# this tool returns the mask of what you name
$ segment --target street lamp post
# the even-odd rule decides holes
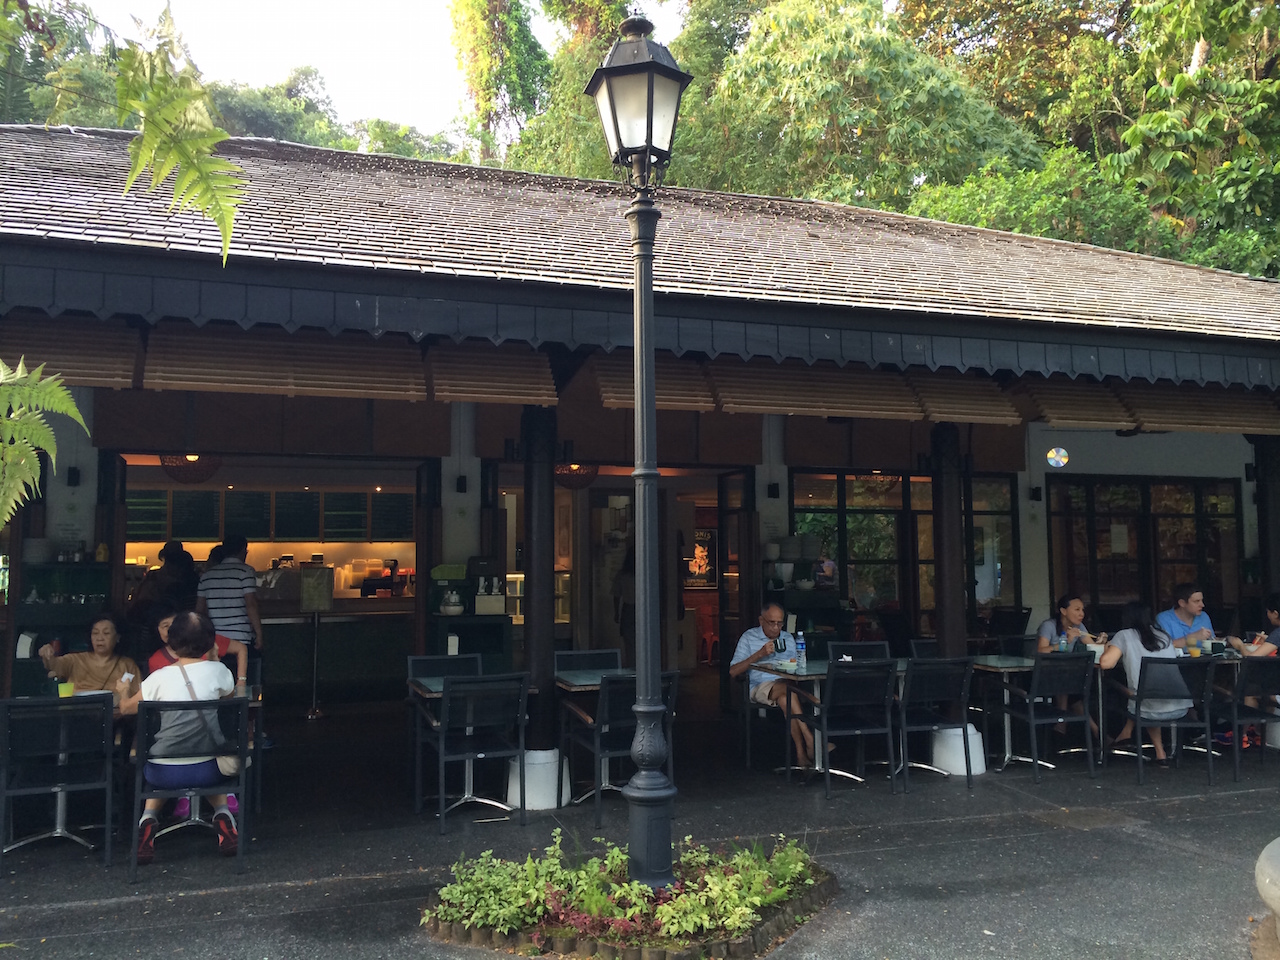
[[[669,748],[663,733],[664,706],[661,694],[658,588],[658,523],[653,328],[653,246],[660,214],[653,199],[669,161],[681,94],[693,77],[681,71],[667,49],[647,38],[654,28],[645,18],[633,15],[621,24],[620,35],[585,90],[596,101],[613,163],[623,169],[635,195],[626,215],[631,230],[634,276],[634,361],[635,507],[636,539],[635,560],[637,700],[633,708],[638,724],[630,753],[638,769],[623,791],[630,807],[629,848],[631,878],[655,888],[673,883],[671,821],[675,789],[662,770]]]

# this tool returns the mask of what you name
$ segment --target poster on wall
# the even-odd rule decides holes
[[[716,533],[714,529],[699,528],[695,530],[692,555],[686,559],[686,567],[684,579],[685,589],[711,589],[716,587]]]

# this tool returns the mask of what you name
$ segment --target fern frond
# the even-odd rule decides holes
[[[49,458],[51,470],[56,468],[56,435],[45,417],[46,413],[63,414],[89,432],[70,392],[57,376],[44,377],[44,364],[29,371],[23,356],[13,368],[0,359],[0,525],[9,521],[19,504],[38,492],[41,469],[39,455],[43,451]]]

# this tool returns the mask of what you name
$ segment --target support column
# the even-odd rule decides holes
[[[530,698],[530,724],[527,735],[529,750],[545,750],[557,747],[553,692],[554,684],[554,467],[557,439],[556,413],[553,407],[524,406],[521,426],[522,442],[525,451],[524,488],[525,507],[523,568],[524,572],[524,635],[526,667],[539,694]]]
[[[1280,590],[1280,436],[1251,436],[1255,460],[1259,551],[1262,564],[1261,581],[1263,595]]]
[[[966,631],[966,569],[964,558],[963,480],[958,427],[953,423],[938,423],[931,429],[931,442],[934,552],[935,560],[935,622],[940,657],[959,657],[968,655]]]

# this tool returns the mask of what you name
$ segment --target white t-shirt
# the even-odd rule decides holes
[[[1155,651],[1147,650],[1143,645],[1139,631],[1135,629],[1127,629],[1117,632],[1109,643],[1121,650],[1129,687],[1136,690],[1139,682],[1142,658],[1153,657],[1173,659],[1181,655],[1179,649],[1173,646],[1167,635],[1158,629],[1157,635],[1165,645]],[[1155,721],[1181,718],[1194,703],[1189,699],[1145,699],[1142,706],[1142,719]],[[1134,713],[1135,701],[1131,699],[1129,703],[1129,712]]]
[[[235,691],[235,682],[230,670],[219,661],[201,661],[181,667],[175,663],[153,672],[141,684],[142,698],[147,701],[219,700]],[[170,760],[163,758],[164,751],[183,751],[212,748],[210,734],[220,746],[222,734],[218,727],[217,711],[204,711],[204,723],[197,712],[166,714],[155,740],[151,762],[185,764],[199,763],[214,757],[188,757]],[[192,686],[190,691],[183,676],[183,669]]]

